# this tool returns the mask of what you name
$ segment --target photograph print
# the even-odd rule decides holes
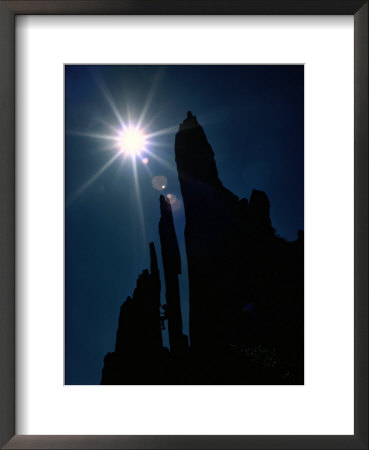
[[[65,385],[304,385],[304,65],[65,65]]]

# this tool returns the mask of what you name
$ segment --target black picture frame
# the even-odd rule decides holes
[[[45,449],[58,448],[91,449],[95,448],[110,449],[368,449],[368,0],[159,0],[18,0],[0,1],[0,257],[0,445],[8,449]],[[354,204],[355,214],[354,269],[355,273],[354,290],[355,347],[354,378],[354,435],[344,436],[120,436],[16,436],[15,431],[15,298],[16,291],[15,268],[15,228],[16,224],[15,203],[15,16],[22,14],[105,14],[194,15],[198,14],[225,15],[233,14],[240,15],[354,15],[354,64],[355,78],[354,100],[355,104],[354,135],[355,195]]]

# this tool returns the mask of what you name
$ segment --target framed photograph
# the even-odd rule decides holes
[[[154,385],[304,385],[303,217],[304,205],[303,133],[304,115],[304,65],[65,65],[65,209],[65,296],[65,384]],[[196,115],[189,111],[175,124],[170,123],[183,105],[193,105]],[[132,293],[121,303],[121,294],[129,285]],[[112,351],[100,354],[101,338]],[[87,162],[95,159],[99,166],[92,173]],[[96,327],[104,313],[113,319]],[[109,339],[118,321],[115,342]],[[81,332],[87,305],[89,318]],[[158,111],[159,105],[165,105],[165,116]],[[270,196],[261,189],[270,185]],[[273,201],[282,203],[273,209]],[[120,280],[111,293],[115,280]],[[222,170],[227,182],[220,178]]]
[[[78,1],[0,1],[1,101],[1,248],[2,254],[1,337],[1,444],[6,448],[322,448],[368,448],[368,309],[368,5],[366,1],[218,2],[142,2]]]

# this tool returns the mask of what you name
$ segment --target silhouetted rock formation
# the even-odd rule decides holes
[[[182,330],[182,319],[178,275],[181,274],[181,262],[179,249],[173,221],[172,210],[170,202],[161,195],[160,200],[161,217],[159,223],[159,231],[166,288],[166,317],[168,321],[168,326],[170,350],[172,358],[180,358],[188,353],[188,341],[187,336],[183,335]]]
[[[190,305],[190,338],[192,355],[212,366],[211,362],[226,360],[236,353],[245,356],[250,345],[262,345],[270,352],[275,350],[277,354],[293,372],[294,382],[300,382],[303,378],[303,308],[303,242],[291,244],[276,236],[269,217],[269,200],[264,192],[253,190],[249,203],[245,198],[241,200],[224,187],[219,179],[213,152],[202,128],[191,112],[180,126],[175,142],[175,154],[186,218],[185,237],[189,279]],[[219,382],[232,382],[232,374],[219,373]],[[267,383],[277,374],[266,371],[262,375]],[[241,376],[250,379],[251,373],[247,376],[241,369]]]
[[[139,277],[132,297],[128,297],[121,307],[115,349],[115,353],[109,353],[105,356],[101,384],[159,384],[167,382],[167,378],[162,378],[165,373],[166,363],[168,359],[168,352],[163,347],[160,323],[160,280],[157,259],[154,244],[150,242],[151,273],[145,269]]]
[[[196,117],[189,112],[180,127],[175,139],[175,156],[186,218],[185,239],[189,279],[190,321],[190,350],[187,337],[183,335],[178,276],[181,272],[181,262],[170,202],[160,197],[161,216],[159,230],[166,287],[166,308],[164,317],[160,315],[160,280],[154,245],[150,243],[151,273],[146,270],[139,277],[133,298],[128,298],[121,308],[115,353],[106,354],[102,379],[104,384],[303,384],[304,352],[304,244],[302,230],[295,242],[288,242],[275,234],[269,215],[270,203],[265,192],[253,190],[250,199],[241,199],[225,188],[219,178],[213,151]],[[164,318],[168,320],[170,352],[163,348],[160,325]]]

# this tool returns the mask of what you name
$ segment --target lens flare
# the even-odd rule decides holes
[[[153,188],[160,191],[161,190],[165,189],[167,185],[167,179],[165,176],[161,175],[157,176],[154,176],[152,179],[152,184]]]
[[[177,198],[174,194],[167,194],[167,198],[171,205],[172,205],[176,202]]]

